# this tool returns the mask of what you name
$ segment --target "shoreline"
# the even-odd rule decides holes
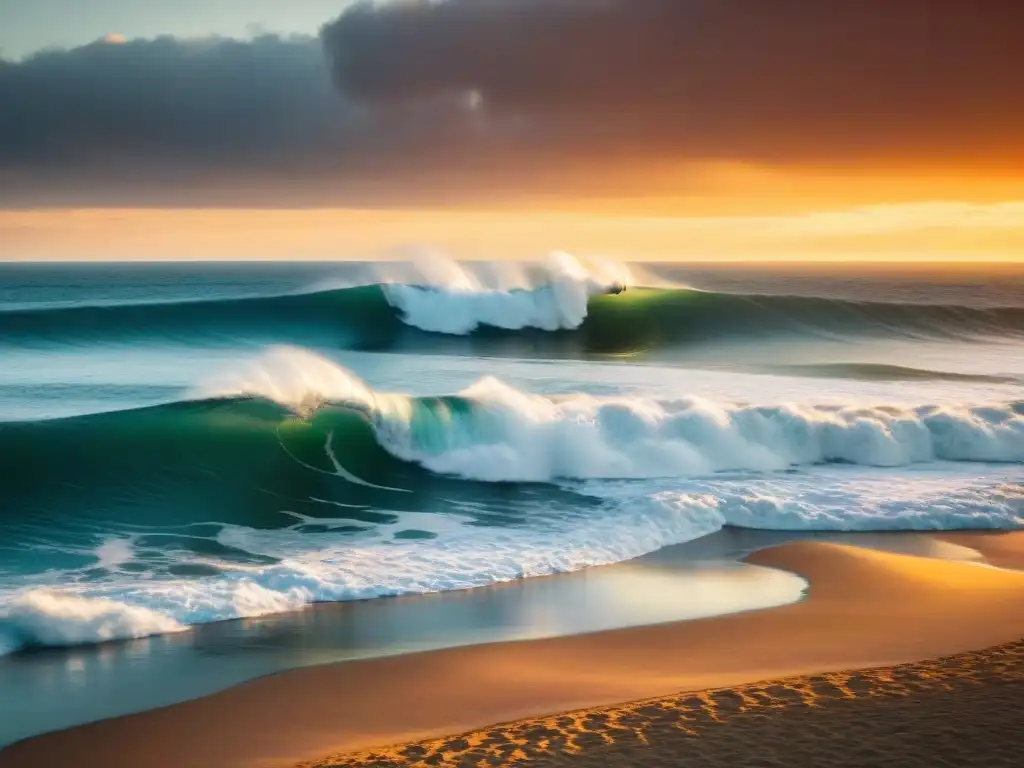
[[[982,556],[974,550],[910,532],[869,533],[775,532],[727,527],[706,537],[663,548],[628,561],[474,588],[364,600],[313,604],[301,610],[259,617],[198,624],[181,633],[63,648],[42,648],[0,657],[0,730],[0,749],[25,739],[110,718],[132,714],[208,696],[257,679],[296,668],[496,642],[566,636],[730,614],[802,600],[807,582],[794,574],[741,562],[751,552],[795,540],[831,541],[887,551],[951,560],[977,560]]]
[[[738,562],[752,537],[728,534],[700,543],[677,545],[625,562],[468,589],[311,605],[300,611],[194,625],[186,632],[101,644],[32,650],[0,658],[0,749],[21,740],[89,723],[180,703],[216,693],[253,680],[297,668],[495,642],[563,636],[692,619],[784,604],[800,599],[807,583],[791,574]],[[753,536],[758,547],[778,542]]]
[[[497,722],[661,696],[669,693],[735,686],[759,680],[896,664],[1008,643],[1024,636],[1024,611],[1012,609],[1024,600],[1024,573],[863,549],[839,544],[799,541],[756,552],[745,561],[798,574],[811,582],[809,598],[786,606],[712,618],[549,639],[474,646],[294,670],[262,678],[205,698],[33,738],[0,751],[0,766],[56,766],[71,753],[89,764],[106,766],[208,766],[222,768],[290,765],[339,753],[469,731]],[[1005,566],[1024,567],[1024,532],[934,535],[938,539],[973,548]]]

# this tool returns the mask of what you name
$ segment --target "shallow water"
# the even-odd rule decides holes
[[[298,667],[490,642],[534,639],[681,620],[779,605],[798,600],[806,583],[794,575],[725,560],[685,558],[678,554],[653,561],[577,572],[557,577],[522,580],[497,587],[337,604],[321,604],[308,610],[244,620],[199,625],[191,631],[105,645],[39,651],[0,657],[0,746],[39,733],[196,698],[260,676]]]

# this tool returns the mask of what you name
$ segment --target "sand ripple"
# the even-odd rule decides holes
[[[613,707],[584,710],[552,717],[530,719],[443,739],[436,739],[383,750],[379,749],[308,764],[307,768],[352,768],[402,766],[613,766],[728,766],[735,768],[812,766],[847,767],[1019,766],[1020,748],[1015,735],[1024,706],[1024,641],[983,651],[892,667],[773,680],[750,685],[654,699]]]

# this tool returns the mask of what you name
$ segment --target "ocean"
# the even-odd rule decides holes
[[[871,267],[652,265],[607,263],[554,254],[534,264],[456,263],[435,257],[408,263],[1,264],[0,273],[0,655],[178,633],[225,620],[276,615],[321,603],[461,590],[621,562],[724,530],[818,532],[1010,529],[1024,526],[1024,267]]]

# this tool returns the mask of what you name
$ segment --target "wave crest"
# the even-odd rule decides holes
[[[12,600],[4,616],[0,616],[0,636],[0,655],[22,647],[43,646],[68,646],[184,631],[185,627],[169,616],[147,608],[102,598],[93,598],[44,590],[31,590]]]
[[[194,399],[260,398],[277,403],[300,414],[307,415],[326,403],[340,403],[367,409],[372,408],[376,398],[375,393],[355,375],[320,355],[298,347],[276,346],[238,369],[219,373],[190,393]]]
[[[215,392],[220,395],[263,396],[305,414],[312,404],[331,403],[352,407],[368,415],[380,446],[398,459],[419,464],[432,472],[494,482],[697,476],[724,471],[776,471],[795,466],[836,463],[878,467],[895,467],[938,460],[1024,463],[1024,405],[1017,403],[954,406],[926,404],[914,407],[885,404],[820,405],[816,404],[748,405],[683,396],[670,402],[634,397],[601,398],[579,394],[554,399],[521,391],[493,377],[484,378],[457,395],[417,398],[376,392],[338,365],[307,351],[280,348],[256,364],[257,376],[243,377],[244,385]]]
[[[1013,404],[990,406],[922,406],[916,407],[799,405],[751,406],[688,398],[667,402],[630,398],[600,399],[579,395],[556,401],[523,393],[495,380],[485,380],[457,398],[414,401],[408,421],[396,421],[387,414],[378,415],[376,425],[382,446],[400,458],[417,462],[435,472],[488,481],[550,481],[558,479],[693,477],[724,471],[776,471],[795,466],[837,463],[876,467],[894,467],[939,460],[1024,463],[1024,419]]]
[[[9,470],[1,532],[7,541],[42,530],[38,515],[77,562],[88,552],[94,558],[68,572],[37,573],[0,595],[0,655],[28,645],[64,645],[174,631],[194,623],[294,609],[313,601],[356,599],[469,587],[613,562],[712,533],[725,526],[813,531],[1014,528],[1024,525],[1024,495],[1019,466],[1024,460],[1024,402],[946,406],[779,404],[754,405],[681,396],[672,400],[575,394],[547,398],[488,377],[457,394],[428,398],[377,392],[335,363],[304,350],[280,348],[198,394],[207,399],[51,421],[5,423],[0,462]],[[911,475],[873,469],[935,460],[1005,462],[1005,467],[928,467]],[[791,467],[836,463],[862,466],[780,472]],[[544,482],[545,487],[507,485],[515,481]],[[93,530],[109,534],[97,547]]]
[[[393,283],[382,286],[388,302],[398,309],[406,323],[425,331],[465,336],[483,326],[508,330],[534,328],[546,331],[579,329],[587,316],[589,302],[592,296],[621,290],[633,282],[629,269],[622,264],[593,262],[585,266],[578,258],[563,252],[549,254],[539,269],[540,273],[531,284],[513,289],[487,287],[478,276],[453,262],[441,262],[442,267],[431,270],[432,275],[442,279],[426,287]]]
[[[936,339],[1020,338],[1024,333],[1024,307],[979,307],[854,301],[825,297],[715,293],[652,280],[635,267],[555,253],[539,264],[462,264],[442,259],[420,260],[414,265],[382,265],[369,277],[377,282],[355,286],[320,283],[303,292],[253,297],[95,306],[70,306],[0,311],[0,343],[25,339],[69,342],[166,339],[214,344],[245,342],[278,343],[377,351],[464,352],[471,346],[474,353],[567,356],[648,351],[719,344],[723,341],[760,342],[779,339],[921,338]],[[634,287],[626,296],[607,296],[626,286]]]

